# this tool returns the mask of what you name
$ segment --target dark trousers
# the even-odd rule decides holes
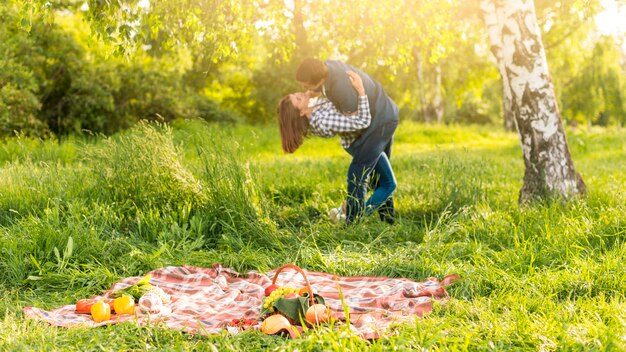
[[[395,214],[393,195],[391,195],[378,209],[379,216],[381,220],[389,223],[393,223]],[[380,182],[380,178],[376,176],[376,168],[373,173],[372,177],[370,177],[370,188],[375,190],[379,186]],[[391,158],[391,151],[393,142],[391,138],[388,144],[384,151],[390,161]]]
[[[373,131],[364,136],[358,148],[350,149],[350,153],[353,158],[348,170],[347,188],[348,192],[346,215],[347,222],[351,223],[364,213],[365,209],[365,199],[367,192],[369,179],[370,185],[375,190],[378,186],[378,178],[372,175],[381,153],[385,153],[389,159],[391,155],[392,139],[399,121],[391,121],[378,127]],[[393,198],[389,197],[385,202],[378,210],[380,218],[385,221],[392,223],[394,214],[394,205]]]

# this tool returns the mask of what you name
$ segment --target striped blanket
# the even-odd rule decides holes
[[[204,268],[188,266],[177,267],[171,266],[151,271],[150,283],[161,288],[171,296],[171,303],[162,312],[151,314],[137,310],[136,315],[112,315],[110,320],[98,323],[94,322],[89,314],[79,314],[75,312],[75,305],[68,305],[49,311],[33,307],[24,308],[25,317],[42,320],[56,326],[69,327],[93,327],[135,320],[139,324],[160,323],[170,328],[182,330],[191,333],[209,334],[220,333],[234,319],[258,319],[265,288],[271,284],[275,269],[265,274],[254,272],[242,274],[215,263],[211,268]],[[393,323],[414,323],[416,317],[421,317],[432,309],[432,301],[445,299],[448,295],[444,287],[457,279],[457,275],[449,275],[440,281],[435,278],[429,278],[422,282],[399,278],[357,276],[341,277],[326,273],[305,271],[313,291],[322,296],[336,318],[345,319],[344,310],[340,299],[338,284],[343,294],[345,303],[349,308],[351,329],[365,339],[376,338],[384,334]],[[301,287],[305,285],[302,275],[292,270],[283,270],[275,282],[281,286]],[[142,277],[128,277],[116,283],[100,297],[107,298],[114,292],[138,282]],[[251,328],[260,328],[260,322]]]

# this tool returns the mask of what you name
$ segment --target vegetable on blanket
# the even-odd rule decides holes
[[[141,297],[151,289],[153,285],[149,283],[151,276],[149,273],[136,283],[130,286],[112,293],[112,296],[116,298],[124,296],[124,295],[128,295],[132,296],[136,303]]]
[[[99,300],[99,301],[92,305],[90,310],[92,317],[95,322],[100,322],[108,320],[111,318],[111,310],[109,304],[105,303],[103,300]]]
[[[131,315],[135,313],[135,303],[134,298],[128,295],[124,295],[124,296],[116,298],[113,302],[114,309],[116,314],[127,314]]]
[[[119,314],[134,314],[136,306],[147,312],[154,313],[160,312],[165,305],[171,303],[171,297],[159,287],[149,283],[151,276],[149,273],[136,283],[123,289],[112,292],[110,295],[116,299],[107,298],[85,299],[78,300],[75,307],[76,313],[81,313],[88,314],[92,313],[92,307],[97,303],[101,301],[105,303],[109,306],[109,311]]]
[[[101,299],[81,299],[76,302],[75,309],[76,313],[87,314],[91,314],[91,307],[100,300],[101,300],[108,304],[110,308],[111,312],[112,311],[114,310],[113,299],[99,298]]]

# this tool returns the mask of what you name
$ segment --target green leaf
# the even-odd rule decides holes
[[[303,296],[294,298],[281,298],[274,302],[273,307],[281,313],[296,322],[305,320],[306,311],[310,308],[308,293]],[[324,298],[316,294],[314,294],[315,299],[317,304],[325,304]]]
[[[146,275],[139,281],[138,281],[136,285],[143,285],[148,284],[150,279],[151,279],[151,275],[149,274],[147,275]]]
[[[305,315],[306,311],[309,307],[308,298],[304,297],[286,299],[288,298],[281,298],[276,301],[273,306],[281,313],[287,317],[295,321],[300,321],[301,319],[305,319]]]
[[[30,30],[31,26],[31,21],[26,18],[22,18],[20,22],[20,26],[21,28],[26,30]]]
[[[64,253],[64,259],[67,259],[71,257],[73,251],[74,241],[73,243],[73,238],[70,236],[68,239],[67,245],[65,250]]]

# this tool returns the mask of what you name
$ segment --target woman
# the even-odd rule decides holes
[[[346,115],[338,111],[336,107],[326,98],[322,98],[317,102],[313,104],[308,94],[299,92],[291,94],[283,98],[279,104],[278,111],[279,125],[283,150],[288,153],[294,153],[309,133],[328,138],[339,134],[341,146],[349,152],[352,145],[362,137],[372,122],[368,98],[365,91],[361,77],[354,71],[346,71],[351,83],[358,95],[358,107],[355,115]],[[351,202],[344,202],[342,213],[355,214],[346,218],[349,223],[355,220],[357,216],[362,213],[368,216],[385,203],[395,189],[397,184],[387,155],[381,151],[377,156],[373,168],[365,169],[358,177],[351,174],[349,169],[348,184],[348,190],[358,188],[363,191],[356,194],[348,194],[355,199]],[[379,183],[370,198],[363,204],[366,187],[354,187],[355,184],[363,185],[373,170],[379,176]],[[346,204],[355,204],[356,209],[345,209]]]

